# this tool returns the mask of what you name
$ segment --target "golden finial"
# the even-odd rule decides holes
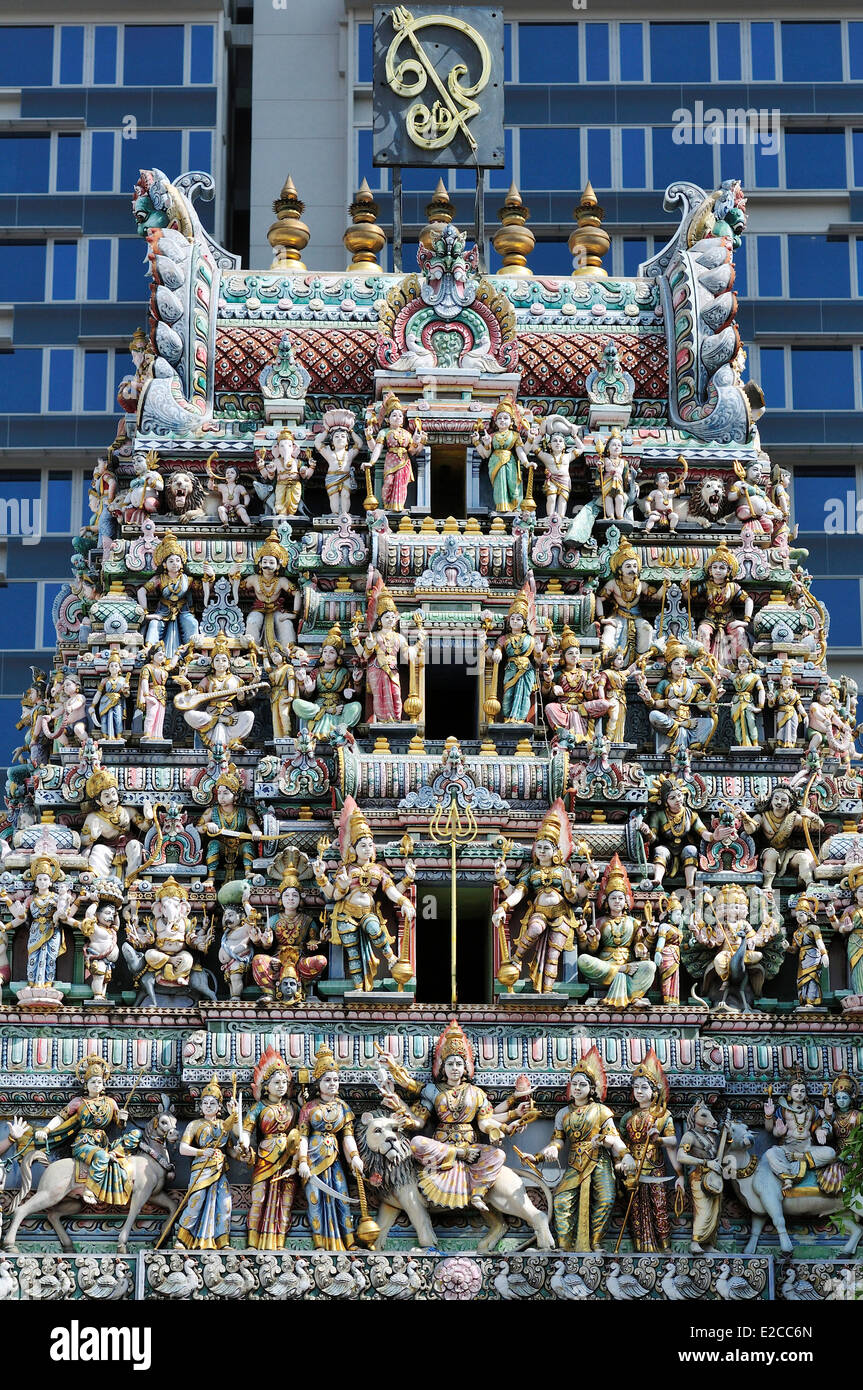
[[[514,181],[507,194],[505,202],[498,215],[502,224],[492,238],[495,249],[501,256],[503,263],[496,274],[516,278],[528,278],[534,274],[527,265],[526,258],[535,246],[535,236],[526,224],[530,217],[530,210],[524,203]]]
[[[375,275],[384,273],[377,259],[386,244],[386,236],[383,230],[377,223],[379,208],[365,178],[362,183],[349,209],[352,222],[344,234],[343,243],[353,258],[347,269],[348,274]]]
[[[573,277],[607,277],[608,273],[600,262],[610,247],[610,237],[601,225],[605,210],[598,203],[589,179],[585,186],[580,203],[573,211],[578,225],[570,235],[568,245],[573,258]]]
[[[307,268],[301,258],[304,250],[310,239],[310,229],[301,219],[305,206],[299,198],[292,177],[288,175],[282,190],[273,207],[278,219],[269,228],[267,235],[274,252],[274,257],[271,269],[281,269],[299,273],[305,272]]]
[[[454,220],[456,208],[441,178],[439,180],[432,199],[425,209],[428,223],[423,229],[420,234],[419,240],[427,249],[431,249],[432,241],[432,230],[434,225],[444,225],[451,224]]]

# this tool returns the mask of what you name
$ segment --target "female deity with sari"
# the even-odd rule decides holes
[[[371,448],[368,466],[373,466],[384,451],[382,503],[384,509],[402,513],[405,509],[408,487],[413,478],[412,459],[426,442],[419,420],[415,420],[412,431],[405,428],[405,411],[400,401],[392,392],[384,398],[377,421],[370,419],[367,425],[367,435]]]
[[[335,732],[342,736],[362,719],[362,704],[355,699],[351,673],[343,661],[344,643],[340,627],[337,623],[328,632],[322,644],[318,662],[311,671],[302,670],[299,679],[305,698],[296,698],[293,703],[293,710],[316,740],[329,741]]]
[[[398,632],[399,617],[395,602],[380,576],[375,573],[369,586],[366,620],[367,631],[365,637],[361,639],[358,626],[351,627],[351,640],[358,656],[366,661],[366,680],[372,703],[372,717],[375,723],[397,723],[403,719],[403,706],[398,666],[400,660],[410,663],[413,658],[407,639]]]
[[[299,1132],[296,1127],[297,1107],[288,1097],[293,1074],[284,1059],[272,1046],[267,1046],[254,1070],[252,1087],[255,1103],[244,1118],[240,1144],[250,1152],[253,1168],[250,1208],[248,1218],[248,1246],[260,1250],[282,1250],[290,1228],[292,1207],[295,1194],[295,1178],[292,1171],[293,1161],[299,1142]]]
[[[643,1061],[635,1067],[632,1078],[632,1097],[636,1106],[625,1114],[621,1123],[621,1133],[637,1166],[626,1184],[632,1195],[628,1208],[628,1222],[634,1248],[640,1252],[652,1253],[669,1249],[670,1229],[666,1187],[666,1154],[677,1172],[676,1185],[682,1191],[685,1182],[676,1165],[677,1140],[673,1120],[668,1108],[668,1082],[655,1051],[652,1047]]]
[[[497,665],[503,663],[503,685],[500,716],[503,723],[527,723],[537,684],[536,660],[538,653],[534,633],[534,594],[527,582],[511,605],[506,619],[506,629],[491,652],[491,660]]]
[[[473,444],[482,458],[488,461],[489,476],[493,491],[495,512],[500,513],[511,513],[517,510],[522,500],[522,466],[528,466],[528,458],[522,441],[525,436],[518,407],[512,397],[504,397],[493,411],[490,421],[493,433],[487,429],[480,434],[478,427],[473,437]]]
[[[625,910],[633,907],[633,895],[628,875],[616,853],[607,867],[600,885],[597,901],[602,914],[595,925],[579,929],[578,940],[589,948],[579,955],[578,966],[580,974],[590,982],[602,985],[607,991],[601,1003],[613,1008],[627,1008],[634,1004],[644,1008],[644,998],[654,979],[657,964],[648,958],[643,924]]]
[[[132,1192],[133,1176],[128,1156],[140,1142],[140,1131],[135,1130],[110,1144],[107,1132],[112,1126],[124,1127],[128,1120],[128,1113],[112,1098],[104,1094],[104,1087],[111,1074],[110,1064],[98,1054],[88,1054],[76,1065],[76,1075],[86,1093],[74,1099],[44,1127],[35,1131],[35,1144],[42,1145],[50,1138],[52,1150],[65,1140],[71,1140],[72,1153],[76,1161],[76,1181],[83,1184],[83,1200],[88,1204],[122,1205],[128,1202]]]
[[[176,1216],[175,1246],[195,1250],[220,1249],[229,1245],[232,1204],[230,1182],[228,1175],[228,1155],[239,1135],[236,1100],[229,1100],[227,1118],[219,1119],[222,1106],[221,1089],[214,1074],[202,1091],[200,1100],[201,1118],[190,1122],[184,1131],[179,1147],[180,1154],[192,1159],[189,1188]]]
[[[351,1212],[345,1166],[361,1178],[364,1169],[353,1133],[354,1115],[350,1108],[339,1096],[339,1067],[330,1046],[322,1042],[317,1051],[311,1079],[317,1084],[318,1097],[304,1104],[299,1117],[298,1173],[305,1186],[309,1222],[314,1249],[340,1252],[356,1246],[355,1222]]]

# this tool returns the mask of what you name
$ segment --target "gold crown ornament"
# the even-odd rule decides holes
[[[622,538],[609,562],[610,570],[616,576],[627,561],[635,561],[640,573],[641,561],[638,553],[626,538]]]
[[[269,1045],[262,1054],[253,1072],[252,1085],[253,1094],[256,1100],[260,1100],[263,1089],[270,1077],[279,1072],[284,1072],[287,1076],[289,1083],[292,1079],[292,1071],[282,1056],[273,1046]]]
[[[41,853],[32,859],[28,868],[23,875],[24,878],[35,882],[36,877],[42,874],[48,874],[53,882],[58,882],[64,878],[64,873],[56,857],[50,854]]]
[[[560,651],[562,655],[573,646],[580,651],[580,643],[579,639],[568,624],[565,625],[561,636],[560,645]]]
[[[236,795],[242,791],[244,785],[241,775],[235,765],[231,761],[216,780],[214,786],[217,788],[221,786],[226,787]]]
[[[173,532],[169,530],[153,551],[153,562],[156,570],[161,569],[171,555],[179,556],[185,565],[188,561],[188,554]]]
[[[339,1071],[339,1065],[329,1044],[321,1043],[316,1052],[312,1074],[312,1078],[318,1082],[324,1074],[333,1071]]]
[[[177,898],[187,902],[189,896],[189,892],[187,888],[181,884],[172,876],[171,876],[163,882],[155,892],[154,896],[155,900],[160,901],[165,898]]]
[[[334,647],[338,653],[344,648],[344,639],[341,630],[340,624],[337,623],[330,628],[327,633],[322,644],[322,648],[328,645]]]
[[[718,561],[725,563],[729,570],[729,574],[732,579],[737,577],[739,569],[739,562],[723,540],[705,561],[705,569],[708,579],[711,567]]]
[[[200,1098],[202,1102],[205,1097],[211,1097],[218,1100],[221,1106],[223,1098],[221,1087],[218,1082],[214,1072],[208,1082],[201,1092]]]
[[[89,800],[97,800],[104,790],[119,787],[115,772],[109,768],[98,768],[88,778],[86,784],[86,795]]]
[[[627,906],[631,907],[633,903],[633,895],[630,881],[627,872],[620,859],[619,854],[615,853],[605,871],[599,888],[598,899],[600,906],[604,906],[610,894],[615,891],[622,891],[626,897]]]
[[[648,1080],[654,1089],[656,1097],[667,1104],[669,1093],[669,1086],[664,1070],[654,1049],[650,1048],[644,1059],[634,1068],[632,1076],[633,1081],[637,1078],[644,1078]]]
[[[590,1082],[597,1100],[601,1102],[605,1099],[607,1088],[607,1081],[605,1068],[598,1050],[594,1044],[571,1070],[566,1095],[568,1100],[571,1100],[572,1084],[573,1078],[578,1075],[585,1075]]]
[[[845,1092],[854,1098],[858,1092],[858,1087],[856,1081],[846,1072],[841,1072],[834,1080],[831,1087],[832,1094],[835,1096],[840,1092]]]
[[[290,557],[287,551],[280,541],[276,531],[272,530],[267,538],[258,549],[255,556],[255,567],[259,566],[262,559],[266,557],[275,557],[281,569],[287,567],[290,561]]]
[[[75,1074],[79,1082],[85,1085],[93,1074],[100,1073],[106,1085],[112,1073],[111,1066],[106,1059],[96,1053],[88,1053],[76,1064]]]
[[[455,1055],[464,1061],[466,1074],[469,1079],[473,1078],[475,1067],[475,1061],[473,1049],[466,1035],[456,1019],[451,1019],[445,1030],[440,1036],[436,1045],[433,1060],[433,1074],[435,1078],[439,1076],[447,1060]]]

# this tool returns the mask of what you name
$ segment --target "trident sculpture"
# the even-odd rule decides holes
[[[449,807],[444,800],[438,805],[429,823],[430,838],[437,843],[450,845],[451,857],[451,1005],[454,1009],[457,1004],[457,910],[456,887],[456,847],[472,842],[477,837],[478,829],[475,815],[469,802],[465,801],[462,807],[459,803],[459,786],[452,786],[449,790],[450,794]]]

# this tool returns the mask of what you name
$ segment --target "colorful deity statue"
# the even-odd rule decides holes
[[[655,1253],[670,1247],[670,1225],[668,1204],[665,1187],[667,1157],[675,1171],[677,1189],[683,1191],[684,1180],[677,1164],[677,1140],[673,1118],[669,1110],[669,1090],[667,1078],[655,1051],[651,1048],[642,1062],[635,1067],[632,1077],[632,1096],[635,1106],[622,1117],[620,1133],[637,1167],[626,1182],[631,1194],[628,1209],[628,1224],[634,1248],[641,1253]]]
[[[798,1073],[789,1086],[787,1096],[775,1101],[770,1087],[764,1107],[765,1128],[770,1135],[780,1142],[765,1151],[765,1158],[772,1171],[783,1182],[783,1188],[790,1188],[803,1179],[808,1170],[823,1168],[836,1160],[836,1151],[827,1142],[830,1136],[830,1126],[827,1117],[808,1098],[805,1079]]]
[[[852,905],[839,917],[834,903],[829,900],[826,906],[827,913],[832,925],[837,932],[847,937],[847,951],[849,987],[853,996],[863,996],[863,865],[850,868],[845,882],[853,897]]]
[[[64,927],[77,926],[69,884],[55,855],[39,853],[31,861],[23,877],[33,883],[33,890],[20,901],[14,901],[3,891],[0,898],[12,914],[6,930],[15,930],[25,922],[29,924],[27,947],[27,981],[31,989],[54,989],[58,957],[65,953]]]
[[[837,707],[837,695],[832,682],[826,677],[820,681],[815,694],[808,707],[806,717],[806,732],[809,739],[809,753],[822,752],[838,760],[846,772],[850,772],[852,758],[856,757],[855,740],[857,730],[842,716]]]
[[[128,346],[135,372],[123,376],[117,389],[116,400],[123,413],[118,424],[113,449],[119,457],[127,457],[132,451],[136,430],[136,418],[141,393],[146,382],[152,375],[155,356],[143,327],[137,327]]]
[[[115,653],[108,660],[107,673],[98,683],[91,705],[91,714],[98,724],[102,737],[101,742],[117,742],[122,741],[124,726],[124,703],[129,694],[129,678],[123,674],[121,657]]]
[[[685,1170],[688,1180],[693,1213],[692,1238],[689,1251],[699,1254],[714,1247],[718,1231],[724,1185],[724,1179],[733,1177],[736,1165],[731,1157],[725,1158],[722,1153],[723,1128],[719,1125],[705,1101],[699,1097],[688,1112],[677,1152],[677,1166]]]
[[[766,798],[756,804],[756,816],[741,812],[741,819],[745,830],[759,839],[763,845],[760,859],[763,875],[763,888],[772,889],[776,877],[795,872],[802,888],[811,883],[817,862],[817,856],[808,837],[808,829],[823,829],[823,822],[818,815],[802,805],[800,793],[786,782],[774,786]],[[810,848],[802,848],[794,843],[799,833],[806,834]]]
[[[244,579],[242,587],[254,595],[254,603],[246,619],[246,636],[269,653],[277,643],[285,650],[296,641],[295,621],[300,609],[301,596],[297,586],[285,576],[291,557],[273,530],[255,554],[255,574]]]
[[[251,887],[247,884],[234,881],[220,889],[219,901],[223,905],[222,920],[222,934],[219,950],[219,962],[231,999],[241,999],[247,974],[252,965],[255,949],[266,949],[272,944],[272,936],[261,914],[251,903]],[[238,888],[241,900],[236,901]]]
[[[728,667],[735,663],[738,656],[748,651],[746,630],[752,616],[754,606],[752,598],[735,580],[739,570],[739,562],[723,540],[706,561],[704,582],[702,586],[706,609],[705,616],[697,628],[697,639],[720,665]],[[681,586],[687,597],[692,591],[691,582],[687,579]],[[743,618],[734,617],[734,608],[742,605]]]
[[[153,804],[145,798],[141,807],[120,805],[117,777],[113,769],[98,767],[87,779],[86,794],[89,801],[96,803],[85,817],[80,834],[82,848],[88,855],[89,868],[96,875],[105,878],[124,864],[127,876],[140,870],[143,857],[143,846],[132,832],[135,827],[146,831],[154,821]]]
[[[648,956],[643,923],[631,915],[633,896],[629,878],[619,856],[615,853],[604,873],[597,896],[597,904],[602,914],[594,925],[578,927],[578,938],[583,947],[578,960],[579,973],[592,984],[602,985],[607,991],[600,1003],[615,1009],[646,1006],[645,996],[654,981],[656,965]]]
[[[736,747],[760,748],[758,717],[765,707],[766,695],[758,664],[747,650],[737,654],[733,668],[718,666],[719,673],[727,678],[732,688],[731,715]]]
[[[82,1197],[86,1204],[125,1205],[131,1197],[133,1178],[129,1156],[137,1147],[142,1134],[136,1129],[110,1144],[107,1131],[114,1126],[126,1126],[129,1117],[126,1109],[120,1107],[114,1099],[103,1093],[111,1074],[110,1064],[98,1054],[89,1053],[78,1063],[74,1073],[86,1092],[74,1099],[44,1127],[36,1130],[34,1137],[37,1145],[44,1145],[50,1137],[52,1150],[65,1141],[71,1141],[72,1153],[76,1161],[76,1181],[83,1185]]]
[[[609,708],[603,720],[603,732],[610,744],[622,744],[625,740],[627,701],[626,689],[629,678],[635,668],[635,662],[627,665],[625,651],[619,647],[603,650],[601,657],[602,665],[597,677],[597,698],[607,701]]]
[[[372,703],[372,718],[375,723],[397,723],[402,720],[404,711],[398,667],[400,660],[409,664],[417,658],[404,636],[398,631],[399,615],[391,593],[376,573],[369,584],[365,636],[361,638],[358,626],[351,627],[350,639],[357,654],[366,664],[366,680]]]
[[[297,514],[302,498],[302,483],[314,475],[314,462],[301,463],[303,452],[291,429],[286,427],[281,429],[270,451],[270,458],[267,462],[264,449],[259,451],[257,466],[260,476],[268,482],[274,482],[272,514],[278,517],[292,517]]]
[[[293,1072],[282,1057],[272,1045],[266,1048],[254,1069],[252,1087],[255,1103],[244,1118],[239,1144],[252,1154],[253,1166],[250,1207],[248,1217],[248,1246],[260,1250],[283,1250],[290,1227],[296,1181],[293,1167],[300,1140],[297,1106],[289,1099]]]
[[[545,816],[534,841],[531,864],[520,874],[514,887],[509,891],[504,860],[500,860],[495,867],[495,879],[500,889],[506,893],[492,917],[495,928],[502,928],[510,911],[522,902],[527,902],[520,931],[514,943],[511,960],[520,970],[525,959],[529,959],[530,977],[537,993],[552,993],[558,977],[561,953],[574,949],[576,924],[575,905],[588,897],[588,886],[577,882],[568,862],[574,848],[569,819],[562,799],[557,799]],[[595,874],[590,866],[587,883],[592,883]]]
[[[302,895],[300,870],[307,861],[305,856],[292,851],[286,859],[283,876],[279,885],[280,912],[270,919],[268,928],[270,939],[265,950],[255,955],[252,962],[252,974],[266,1002],[299,1002],[310,988],[323,974],[327,966],[327,957],[322,949],[327,933],[315,916],[302,910]]]
[[[299,691],[297,669],[290,648],[287,652],[280,644],[275,643],[269,653],[264,655],[263,668],[269,692],[274,740],[290,738],[292,731],[291,715],[294,703]]]
[[[666,671],[652,695],[640,667],[636,677],[640,697],[649,707],[648,720],[658,734],[659,751],[668,753],[679,762],[686,762],[692,752],[707,750],[717,724],[718,687],[707,656],[691,653],[688,647],[674,637],[667,640],[663,655]]]
[[[555,697],[552,701],[547,700],[544,708],[547,721],[554,730],[566,729],[572,733],[577,743],[591,743],[594,737],[596,721],[615,713],[615,702],[605,695],[606,684],[605,673],[594,670],[587,671],[580,663],[581,653],[578,639],[567,624],[563,630],[560,641],[559,654],[562,664],[555,669],[550,666],[543,667],[542,678],[543,691]]]
[[[503,686],[500,699],[500,717],[502,722],[524,724],[528,722],[538,683],[536,664],[539,653],[535,636],[535,611],[533,590],[528,582],[513,601],[508,611],[505,630],[490,654],[494,665],[503,664]]]
[[[207,870],[207,886],[213,886],[217,871],[221,873],[224,882],[251,877],[254,854],[254,841],[263,834],[253,812],[241,804],[243,785],[242,776],[233,763],[229,763],[214,783],[214,804],[200,816],[197,828],[207,836],[206,866]]]
[[[335,624],[328,632],[322,644],[318,661],[311,670],[304,668],[300,682],[304,696],[293,700],[293,711],[316,740],[329,741],[335,733],[342,737],[362,719],[362,706],[360,701],[355,699],[351,673],[344,663],[344,641],[339,624]]]
[[[62,681],[59,687],[57,702],[50,711],[43,722],[43,727],[46,737],[55,741],[58,748],[67,748],[86,744],[90,736],[87,721],[87,702],[83,693],[81,679],[77,672],[67,670],[62,673]]]
[[[214,452],[207,460],[208,491],[218,499],[217,514],[223,526],[229,526],[237,522],[247,527],[252,524],[247,510],[250,502],[250,494],[240,481],[238,468],[231,464],[226,465],[223,478],[213,470],[213,464],[219,456]]]
[[[528,467],[527,447],[529,434],[524,417],[512,397],[508,396],[502,399],[494,409],[490,418],[491,431],[477,426],[472,439],[473,445],[482,458],[488,461],[489,478],[492,486],[495,513],[508,514],[518,510],[523,496],[522,467]]]
[[[315,1249],[341,1251],[354,1248],[356,1244],[355,1222],[349,1205],[349,1193],[344,1164],[361,1180],[363,1167],[354,1135],[354,1114],[339,1094],[339,1067],[331,1048],[323,1042],[317,1049],[312,1076],[318,1095],[303,1106],[299,1116],[299,1137],[297,1171],[304,1184],[313,1245]]]
[[[140,525],[149,517],[158,511],[160,504],[160,497],[164,489],[164,478],[156,466],[158,458],[154,451],[146,456],[142,453],[135,453],[133,460],[133,475],[126,490],[118,500],[118,508],[122,509],[123,520],[128,525]]]
[[[734,1012],[751,1010],[762,991],[769,970],[763,947],[781,937],[782,923],[775,910],[772,890],[757,890],[765,903],[761,922],[757,927],[750,922],[750,907],[746,891],[738,884],[729,883],[724,885],[715,898],[711,893],[704,893],[704,904],[713,907],[714,920],[711,924],[702,918],[693,918],[690,929],[692,941],[708,949],[706,959],[700,955],[685,961],[692,974],[703,968],[702,988],[716,996],[716,1007]],[[784,938],[777,942],[776,952],[784,953]]]
[[[744,526],[772,535],[775,522],[782,522],[782,511],[770,498],[765,486],[766,480],[764,466],[760,459],[749,461],[745,468],[737,461],[734,469],[737,479],[728,490],[728,500],[734,505],[737,517]]]
[[[106,455],[98,458],[94,468],[88,491],[88,498],[91,514],[85,530],[95,534],[99,544],[112,537],[115,527],[111,508],[117,494],[117,480]]]
[[[199,958],[206,954],[211,944],[213,925],[197,927],[192,916],[188,889],[171,876],[160,885],[155,893],[149,922],[141,926],[136,898],[132,898],[127,913],[126,942],[123,948],[123,955],[148,1005],[154,1008],[157,1004],[155,990],[157,986],[193,988],[192,974],[201,970]]]
[[[158,598],[155,613],[148,621],[145,639],[148,645],[163,641],[168,658],[173,657],[183,645],[191,641],[198,634],[198,621],[191,608],[198,593],[196,583],[184,572],[188,561],[187,552],[172,532],[168,531],[153,552],[153,562],[157,574],[138,589],[137,600],[142,609],[147,609],[149,596],[154,595]]]
[[[832,1081],[831,1093],[824,1101],[824,1114],[831,1124],[834,1144],[840,1158],[852,1133],[861,1122],[861,1111],[854,1103],[858,1093],[858,1084],[847,1072],[843,1072]]]
[[[96,879],[87,892],[90,899],[83,918],[78,926],[84,940],[85,975],[90,977],[93,1002],[106,1003],[107,988],[120,953],[118,941],[121,924],[121,913],[125,901],[122,882],[117,878]]]
[[[640,579],[641,563],[638,553],[624,537],[609,561],[612,577],[599,592],[596,599],[596,615],[601,625],[601,646],[604,653],[618,648],[623,652],[625,664],[629,664],[649,649],[652,639],[652,627],[642,615],[641,604],[644,599],[656,598],[658,591]]]
[[[594,444],[599,457],[598,478],[603,517],[608,520],[620,520],[624,518],[630,499],[630,491],[633,481],[632,468],[623,453],[623,444],[620,431],[614,427],[608,436],[598,436]]]
[[[266,682],[251,680],[234,672],[231,665],[232,649],[229,640],[221,630],[209,650],[210,668],[194,689],[184,672],[189,662],[185,658],[178,670],[176,679],[181,688],[174,697],[174,705],[201,742],[219,760],[230,750],[241,750],[254,725],[256,713],[252,710],[240,710],[235,707],[255,694]]]
[[[339,822],[339,846],[341,861],[333,882],[329,881],[323,859],[319,858],[311,864],[318,886],[326,899],[333,904],[328,923],[331,942],[343,945],[347,970],[356,990],[367,992],[372,990],[379,963],[379,951],[391,972],[399,962],[378,901],[382,894],[399,907],[405,931],[416,916],[414,905],[404,890],[412,885],[415,875],[414,864],[407,860],[403,879],[396,885],[386,868],[376,862],[376,851],[370,828],[351,795],[345,798]]]
[[[363,443],[355,429],[356,418],[352,410],[332,409],[325,412],[322,417],[323,433],[316,437],[314,447],[326,464],[325,486],[332,516],[351,514],[351,497],[356,485],[353,465],[356,458],[363,448]]]
[[[566,1093],[567,1105],[556,1113],[552,1140],[535,1159],[556,1162],[567,1145],[567,1164],[562,1179],[554,1189],[554,1223],[559,1248],[566,1251],[602,1251],[604,1236],[611,1217],[615,1196],[614,1160],[618,1161],[623,1175],[634,1175],[637,1166],[616,1127],[613,1111],[605,1104],[607,1085],[605,1069],[597,1049],[593,1045],[571,1071]]]
[[[684,493],[688,467],[687,461],[681,457],[682,473],[672,480],[666,471],[657,472],[653,488],[647,493],[642,504],[645,510],[644,534],[649,534],[657,524],[666,527],[673,533],[681,520],[674,506],[674,499]]]
[[[786,661],[781,666],[778,689],[769,681],[767,687],[767,702],[770,708],[775,710],[775,741],[777,747],[788,748],[795,747],[800,726],[805,722],[805,712],[794,682],[794,671],[790,662]]]
[[[232,1204],[227,1156],[243,1157],[243,1150],[239,1146],[241,1135],[236,1100],[229,1100],[227,1118],[220,1118],[223,1101],[221,1088],[214,1074],[201,1093],[200,1104],[201,1118],[191,1121],[184,1130],[179,1147],[179,1154],[192,1160],[188,1190],[176,1213],[174,1237],[175,1248],[194,1250],[220,1249],[229,1245]]]
[[[181,652],[169,659],[163,642],[159,641],[144,652],[145,661],[140,671],[136,704],[142,715],[142,728],[141,743],[162,741],[164,737],[164,724],[167,707],[167,690],[169,678],[181,657]]]
[[[392,392],[384,397],[378,412],[370,412],[367,421],[367,436],[370,447],[369,467],[373,466],[384,453],[382,503],[384,510],[404,512],[408,488],[414,477],[411,460],[427,442],[418,418],[414,420],[412,430],[405,429],[406,419],[405,407]]]
[[[676,1008],[680,1005],[680,971],[681,949],[684,927],[688,920],[683,904],[675,893],[669,895],[661,894],[659,901],[659,919],[653,924],[652,911],[649,902],[645,904],[645,916],[647,923],[662,995],[662,1006]]]
[[[789,952],[796,951],[798,956],[797,983],[798,1000],[801,1008],[814,1008],[822,1004],[821,972],[829,966],[829,959],[817,920],[819,902],[811,895],[800,893],[790,904],[793,920],[797,925],[786,948]]]
[[[570,468],[573,460],[585,452],[585,447],[579,435],[578,425],[560,415],[550,415],[543,420],[542,433],[546,447],[537,449],[536,458],[544,465],[545,474],[543,489],[546,499],[546,512],[549,517],[556,514],[562,517],[566,514],[571,488]]]
[[[654,885],[661,886],[669,869],[673,878],[683,873],[685,886],[690,889],[694,886],[701,840],[712,841],[715,833],[708,829],[691,806],[691,787],[681,777],[661,773],[653,782],[648,798],[650,810],[646,824],[640,829],[648,842],[654,845]]]

